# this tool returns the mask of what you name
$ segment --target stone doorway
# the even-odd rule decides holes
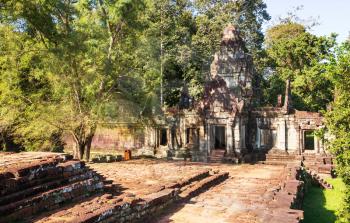
[[[214,129],[214,141],[215,139],[214,145],[214,149],[225,150],[226,148],[226,130],[224,126],[215,126]]]
[[[314,135],[314,131],[310,130],[306,130],[308,131],[304,131],[304,150],[314,150],[315,148]]]

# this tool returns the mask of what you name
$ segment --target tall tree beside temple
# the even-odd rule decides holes
[[[161,101],[168,106],[172,106],[178,104],[180,93],[185,81],[190,81],[187,75],[191,74],[192,65],[191,60],[192,56],[191,39],[195,31],[193,14],[191,10],[191,2],[187,0],[172,1],[168,0],[148,0],[146,3],[146,8],[143,19],[145,27],[142,37],[140,47],[137,52],[140,62],[143,63],[145,72],[143,76],[149,87],[153,91],[157,92],[159,102]]]
[[[291,79],[292,90],[294,106],[298,109],[316,111],[325,110],[328,103],[332,101],[333,95],[332,93],[333,87],[331,80],[327,77],[326,67],[330,60],[334,57],[333,53],[333,49],[335,45],[335,34],[328,37],[318,37],[308,32],[303,25],[290,21],[285,21],[272,27],[267,30],[266,39],[265,43],[270,66],[265,76],[264,96],[266,104],[276,104],[278,94],[283,94],[284,83],[286,79]]]
[[[10,41],[19,41],[17,45],[13,43],[16,47],[12,53],[16,54],[11,57],[7,52],[1,59],[7,58],[17,68],[5,67],[8,76],[7,83],[14,84],[11,88],[18,89],[18,94],[12,98],[19,99],[26,105],[21,111],[22,120],[16,128],[17,134],[30,141],[51,129],[62,131],[71,135],[76,143],[75,156],[82,159],[84,155],[89,159],[91,142],[95,132],[98,122],[104,119],[106,105],[113,100],[113,94],[124,93],[119,89],[121,77],[132,75],[137,66],[132,53],[136,46],[138,31],[141,27],[139,13],[144,7],[142,0],[118,1],[106,1],[102,0],[90,1],[64,1],[54,0],[50,1],[7,1],[1,5],[1,27],[10,27],[6,30],[2,29],[3,35],[23,36],[15,39],[6,38]],[[24,67],[18,67],[18,59],[23,59]],[[6,96],[2,90],[1,97]],[[13,81],[18,81],[17,85]]]
[[[338,222],[341,223],[350,222],[350,99],[350,70],[349,66],[350,62],[350,42],[346,42],[336,49],[336,54],[337,56],[328,67],[328,71],[335,87],[334,95],[335,94],[334,102],[331,103],[331,109],[327,112],[326,117],[327,128],[328,128],[332,136],[330,146],[334,155],[336,156],[337,166],[337,172],[347,186],[347,190],[345,194],[345,199],[343,203],[343,209],[338,214]]]

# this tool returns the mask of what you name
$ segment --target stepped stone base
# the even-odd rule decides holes
[[[182,162],[168,162],[156,160],[138,160],[111,164],[91,164],[89,168],[92,168],[105,177],[105,194],[95,198],[86,200],[69,208],[63,208],[58,211],[40,216],[33,221],[40,222],[105,222],[123,222],[146,221],[150,220],[161,211],[178,201],[188,199],[227,179],[228,173],[222,172],[203,166],[194,166],[190,164],[186,165]],[[168,174],[173,172],[176,171],[176,174]]]
[[[102,178],[85,166],[85,162],[73,160],[71,156],[63,154],[45,153],[20,153],[18,154],[7,154],[1,157],[0,166],[0,222],[11,222],[25,219],[42,212],[54,210],[71,202],[88,197],[95,193],[102,191],[103,186]]]
[[[12,222],[18,220],[25,222],[57,223],[62,222],[154,222],[163,222],[159,215],[179,204],[192,204],[192,200],[204,204],[218,201],[221,206],[230,203],[232,207],[240,207],[240,213],[231,214],[232,209],[228,208],[222,217],[226,220],[237,222],[279,222],[296,223],[301,221],[303,217],[301,207],[304,194],[304,183],[300,180],[301,172],[301,157],[294,154],[267,154],[267,161],[277,165],[232,165],[217,163],[198,163],[179,161],[149,160],[143,159],[114,163],[95,163],[87,165],[83,162],[72,159],[68,156],[60,154],[7,154],[8,158],[0,162],[0,222]],[[302,157],[304,162],[315,163],[322,161],[326,165],[332,165],[330,159]],[[258,159],[261,154],[253,154],[252,159]],[[211,155],[220,157],[225,153]],[[23,158],[23,164],[17,159]],[[207,211],[212,211],[210,204]],[[327,186],[326,182],[319,180]]]

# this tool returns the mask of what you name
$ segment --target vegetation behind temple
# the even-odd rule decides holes
[[[49,150],[59,151],[62,147],[62,135],[70,134],[76,141],[76,157],[88,156],[93,136],[99,122],[129,118],[133,121],[146,122],[160,107],[161,86],[164,87],[165,106],[174,106],[178,104],[182,89],[186,84],[193,99],[200,97],[202,92],[202,84],[208,73],[213,54],[218,49],[222,30],[229,23],[235,24],[240,30],[249,50],[253,55],[257,73],[255,83],[257,95],[256,105],[276,105],[278,95],[284,93],[284,81],[289,78],[292,83],[293,103],[296,108],[313,111],[325,111],[328,128],[335,137],[331,145],[337,157],[339,172],[346,184],[350,185],[349,168],[350,164],[349,139],[350,114],[349,93],[350,79],[349,72],[350,56],[349,42],[336,47],[335,36],[319,37],[312,34],[302,25],[292,19],[284,19],[268,30],[265,39],[261,30],[262,23],[270,18],[263,0],[238,1],[184,0],[175,1],[163,0],[131,0],[117,1],[95,0],[66,1],[54,0],[44,1],[34,0],[30,1],[20,0],[16,1],[1,1],[0,6],[0,103],[0,121],[2,149]],[[340,215],[345,223],[349,221],[350,207],[346,205]],[[349,191],[346,204],[350,203]],[[333,109],[326,111],[328,104]]]

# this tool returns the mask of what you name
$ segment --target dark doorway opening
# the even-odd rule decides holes
[[[223,126],[215,126],[215,149],[226,149],[226,138],[225,127]]]
[[[160,141],[160,145],[164,146],[168,144],[167,133],[167,129],[163,128],[162,130],[161,128]]]
[[[307,150],[314,150],[314,131],[305,131],[304,134],[304,149]]]

